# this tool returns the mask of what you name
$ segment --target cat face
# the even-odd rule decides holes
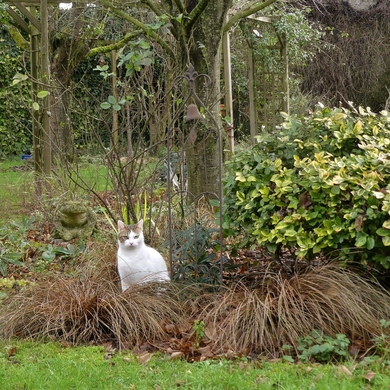
[[[143,220],[141,220],[134,225],[125,225],[122,221],[118,221],[118,236],[119,244],[127,248],[136,247],[143,244],[144,240],[143,235]]]

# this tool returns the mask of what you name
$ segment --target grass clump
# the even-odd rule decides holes
[[[4,307],[0,316],[0,336],[6,339],[14,336],[31,338],[60,340],[77,344],[84,343],[94,343],[115,342],[119,348],[125,347],[130,348],[145,342],[153,343],[157,340],[161,341],[167,337],[166,326],[184,322],[182,315],[182,308],[175,296],[174,286],[167,287],[156,284],[135,285],[122,294],[119,289],[119,283],[101,276],[97,277],[86,275],[82,277],[58,277],[52,280],[37,281],[35,285],[27,287],[15,294],[11,295],[3,301]]]
[[[217,343],[245,354],[252,353],[267,353],[278,357],[284,345],[294,346],[296,353],[300,353],[297,348],[300,339],[309,335],[313,330],[318,329],[331,338],[340,333],[352,340],[359,340],[364,351],[374,336],[382,334],[380,319],[390,317],[389,294],[378,286],[372,284],[355,274],[330,265],[316,268],[304,274],[288,277],[280,273],[266,271],[259,286],[250,289],[241,282],[218,294],[206,305],[201,316],[206,324],[206,334]]]
[[[20,160],[11,160],[9,161],[0,161],[0,172],[1,176],[0,195],[2,206],[0,209],[0,223],[3,222],[9,221],[19,215],[24,214],[32,200],[34,181],[32,169],[29,164]]]

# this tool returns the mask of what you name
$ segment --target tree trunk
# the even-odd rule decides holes
[[[189,61],[199,74],[207,74],[212,82],[209,88],[204,88],[203,79],[199,77],[199,82],[196,86],[196,92],[218,124],[218,128],[210,118],[206,118],[206,125],[199,121],[195,130],[196,138],[186,144],[186,154],[188,177],[188,190],[191,198],[195,199],[203,194],[208,197],[214,197],[219,195],[220,181],[219,174],[220,168],[219,161],[220,157],[218,139],[223,136],[219,116],[220,92],[220,54],[222,42],[222,29],[227,11],[231,5],[232,0],[210,1],[198,21],[197,26],[193,31],[193,39],[188,50]]]
[[[52,46],[51,65],[52,86],[50,98],[50,126],[53,137],[53,149],[54,155],[57,159],[68,158],[72,158],[74,153],[73,134],[71,124],[71,101],[72,79],[74,70],[90,48],[82,40],[84,21],[83,14],[86,9],[86,5],[74,3],[70,11],[70,20],[73,20],[71,34],[62,34],[56,30],[55,19],[52,14],[50,20],[52,24],[50,30],[55,32],[55,39],[51,41]]]
[[[52,129],[53,139],[53,153],[56,158],[62,159],[62,157],[69,158],[74,154],[73,145],[73,138],[71,124],[70,104],[71,100],[70,83],[64,84],[58,77],[53,80],[51,93],[50,106],[50,128]]]

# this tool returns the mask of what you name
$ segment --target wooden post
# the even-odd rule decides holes
[[[230,126],[227,124],[225,124],[225,129],[227,133],[229,148],[231,153],[234,154],[234,143],[233,110],[232,83],[231,78],[231,66],[230,43],[230,36],[228,32],[226,32],[223,37],[223,49],[224,71],[225,97],[225,102],[226,116],[230,118]]]
[[[111,61],[112,83],[112,95],[117,102],[118,97],[117,90],[117,53],[114,49],[111,53]],[[118,125],[118,111],[114,110],[113,109],[112,138],[112,145],[114,153],[117,156],[119,152],[119,148]]]
[[[285,67],[283,77],[283,81],[285,96],[283,100],[283,109],[288,115],[290,114],[289,93],[289,73],[288,54],[288,50],[287,39],[284,33],[281,37],[282,45],[282,53],[283,59],[285,63]]]
[[[38,52],[39,48],[39,39],[40,31],[34,26],[30,24],[30,55],[31,69],[32,91],[32,102],[37,102],[37,94],[39,89],[38,82],[39,77],[38,73],[39,61],[39,56]],[[42,156],[41,133],[41,129],[39,111],[33,110],[32,116],[33,148],[34,170],[39,177],[42,173]],[[30,13],[35,16],[36,14],[36,7],[30,7]],[[37,185],[37,193],[40,194],[40,190]]]
[[[251,143],[255,145],[255,137],[257,134],[257,118],[256,95],[256,90],[254,72],[255,74],[254,66],[253,49],[251,45],[248,45],[248,75],[249,87],[248,85],[249,93],[249,98],[250,120],[250,129]]]
[[[50,85],[49,50],[48,25],[48,15],[47,0],[41,0],[40,6],[41,24],[41,86],[42,90],[49,90]],[[49,118],[50,113],[49,100],[49,96],[47,96],[42,99],[42,110],[43,152],[43,173],[46,175],[50,175],[51,171],[52,147],[52,139]]]

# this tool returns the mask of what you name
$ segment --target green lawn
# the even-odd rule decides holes
[[[181,360],[170,360],[168,356],[160,354],[153,355],[150,360],[140,358],[129,352],[116,352],[108,351],[103,347],[70,347],[55,343],[43,343],[27,341],[0,341],[0,386],[1,390],[37,389],[48,390],[73,389],[77,390],[88,389],[153,389],[157,390],[180,389],[202,390],[221,389],[227,390],[240,389],[319,389],[344,389],[348,390],[365,389],[388,389],[390,385],[390,376],[387,368],[376,366],[366,366],[349,363],[343,365],[293,364],[278,361],[272,362],[252,361],[245,359],[239,359],[235,361],[219,360],[210,360],[202,362],[191,363]]]
[[[14,160],[0,161],[0,197],[1,201],[0,210],[0,222],[6,222],[13,219],[19,215],[26,214],[28,210],[28,205],[32,198],[32,194],[34,193],[34,178],[33,171],[29,169],[26,169],[26,162],[21,160]]]
[[[31,211],[31,207],[34,201],[35,191],[35,179],[31,159],[29,162],[13,159],[15,160],[0,161],[0,197],[1,201],[0,210],[0,223],[5,223],[22,215],[28,215]],[[97,191],[103,191],[112,188],[112,184],[108,178],[107,170],[105,166],[98,162],[83,163],[80,169],[76,170],[70,175],[65,171],[57,168],[56,173],[49,183],[51,190],[51,197],[55,198],[57,191],[62,196],[67,193],[75,194],[76,192],[82,194],[83,190],[76,185],[70,178],[71,175],[74,180],[81,182],[86,189],[91,188]]]

